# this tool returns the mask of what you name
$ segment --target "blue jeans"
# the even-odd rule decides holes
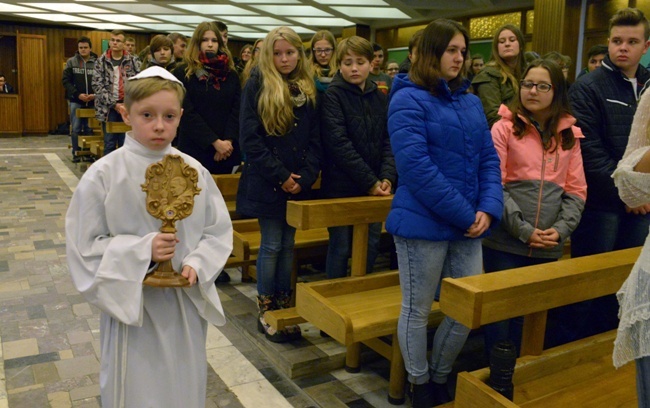
[[[106,133],[106,122],[102,122],[102,128],[104,135],[104,155],[105,155],[113,151],[118,147],[124,144],[125,137],[125,133]],[[123,122],[122,116],[116,110],[111,108],[109,111],[107,122]]]
[[[79,150],[78,141],[78,136],[82,131],[89,129],[88,124],[88,118],[77,118],[76,113],[77,109],[81,108],[85,108],[85,106],[81,104],[74,102],[69,101],[71,130],[71,137],[72,153],[73,157],[76,156],[76,152]]]
[[[348,259],[350,258],[352,249],[352,226],[342,226],[338,227],[328,227],[329,237],[326,265],[326,273],[328,278],[338,278],[347,276],[348,264]],[[379,252],[379,245],[382,223],[373,223],[369,225],[368,248],[366,273],[372,272],[374,264]]]
[[[256,264],[257,270],[257,289],[259,295],[274,295],[278,293],[289,293],[291,290],[291,279],[293,256],[294,241],[296,229],[288,225],[285,219],[261,218],[258,219],[261,235],[260,247]]]
[[[650,357],[643,357],[635,360],[636,366],[636,382],[638,402],[638,408],[650,408]]]
[[[650,226],[650,216],[629,214],[622,210],[618,212],[601,211],[588,208],[584,209],[580,223],[571,236],[571,254],[572,258],[636,247],[643,245],[648,234]],[[566,319],[572,319],[565,325],[575,327],[573,335],[566,338],[565,342],[571,341],[607,331],[616,329],[618,325],[618,303],[614,294],[587,301],[574,305],[570,313],[566,312]]]
[[[410,239],[394,236],[398,259],[400,282],[403,300],[398,325],[398,337],[409,381],[414,384],[424,384],[430,379],[439,384],[445,383],[455,360],[462,349],[470,332],[468,328],[447,316],[436,330],[432,346],[431,360],[427,363],[427,329],[428,317],[441,276],[456,278],[481,274],[482,269],[481,260],[481,242],[477,239],[458,241],[433,241]]]
[[[535,258],[496,250],[483,246],[483,268],[486,273],[494,272],[516,268],[547,263],[556,261],[556,259],[550,258]],[[518,355],[521,347],[522,334],[523,330],[523,317],[517,317],[508,320],[497,322],[483,326],[484,332],[485,348],[485,352],[488,357],[494,345],[503,340],[510,340],[516,346]]]

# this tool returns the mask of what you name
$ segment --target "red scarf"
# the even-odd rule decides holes
[[[229,67],[229,60],[227,55],[220,51],[218,53],[207,55],[204,52],[200,52],[198,58],[203,65],[203,69],[197,71],[196,74],[200,81],[207,81],[208,84],[212,84],[215,89],[220,90],[220,82],[225,81],[230,70]]]

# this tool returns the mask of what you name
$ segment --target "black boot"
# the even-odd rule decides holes
[[[410,390],[412,406],[414,408],[431,408],[434,404],[434,397],[433,382],[428,382],[423,384],[410,384]]]
[[[433,406],[437,406],[440,405],[445,404],[453,400],[448,390],[447,383],[439,384],[431,381],[433,392],[434,402]]]

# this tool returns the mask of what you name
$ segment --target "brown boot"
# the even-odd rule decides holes
[[[291,304],[291,292],[281,292],[276,295],[276,304],[279,309],[284,309],[292,307]],[[297,325],[286,326],[284,329],[287,333],[291,341],[301,338],[301,328]]]
[[[258,331],[265,334],[265,336],[269,341],[277,343],[283,343],[291,340],[286,331],[287,330],[278,331],[266,323],[264,317],[264,313],[267,311],[275,310],[276,306],[274,301],[274,297],[270,295],[258,295],[257,297],[259,313],[257,323]]]

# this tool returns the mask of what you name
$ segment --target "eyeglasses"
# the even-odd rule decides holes
[[[328,55],[332,53],[333,49],[334,48],[327,48],[323,49],[317,48],[318,49],[313,49],[313,52],[317,54],[321,54]]]
[[[530,90],[534,87],[536,87],[537,91],[545,93],[549,92],[552,88],[553,86],[550,84],[542,82],[543,83],[535,83],[531,81],[522,81],[521,80],[520,85],[522,89]]]
[[[387,68],[387,71],[399,71],[399,68]]]

